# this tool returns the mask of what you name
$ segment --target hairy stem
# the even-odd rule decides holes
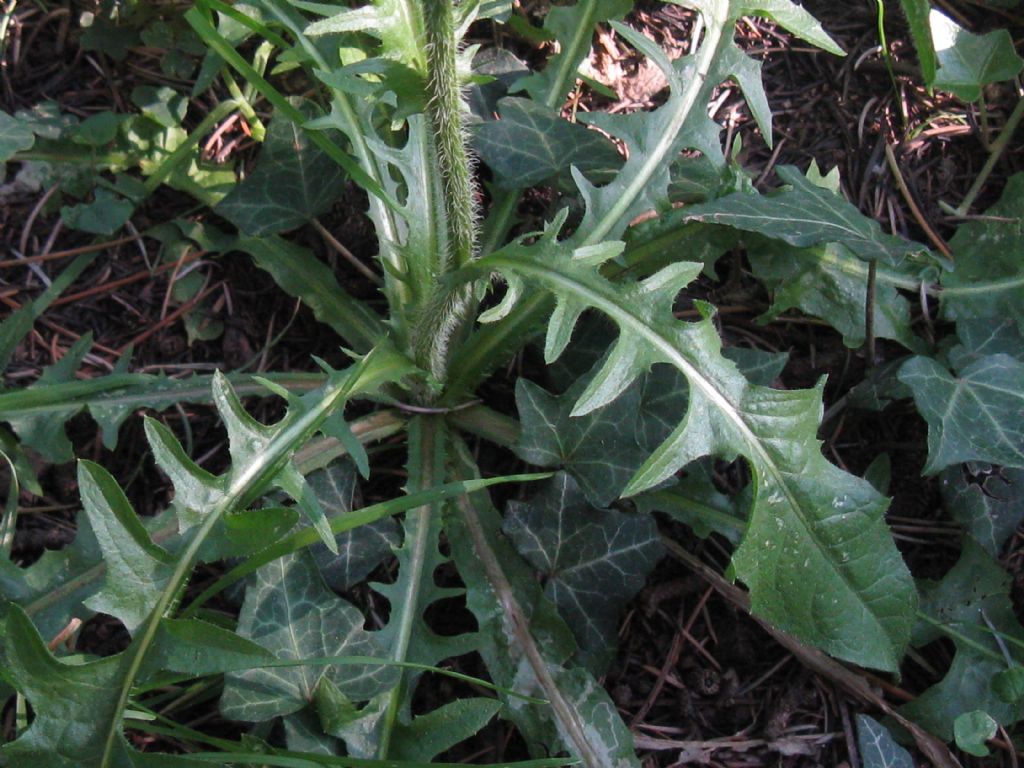
[[[438,384],[443,384],[447,377],[453,339],[459,338],[466,325],[473,302],[472,286],[462,284],[453,288],[440,280],[443,276],[470,262],[477,253],[477,214],[476,191],[472,175],[472,160],[467,148],[463,101],[457,70],[458,41],[452,0],[422,0],[427,57],[427,117],[433,137],[437,168],[443,182],[447,244],[435,254],[435,282],[411,331],[413,355],[419,365],[429,371]]]
[[[450,239],[449,254],[438,254],[444,261],[439,265],[441,273],[451,271],[467,263],[473,258],[476,245],[476,201],[469,154],[466,145],[466,132],[463,120],[463,105],[457,70],[458,43],[451,0],[424,0],[423,5],[428,69],[427,86],[429,98],[427,112],[434,133],[438,164],[445,188],[445,205]]]

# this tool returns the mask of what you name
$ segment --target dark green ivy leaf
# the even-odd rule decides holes
[[[980,98],[984,85],[1013,79],[1024,67],[1024,61],[1016,53],[1013,39],[1007,30],[1001,29],[982,35],[972,33],[964,29],[942,12],[931,11],[929,18],[938,64],[938,68],[933,85],[938,89],[950,91],[965,101],[972,102]]]
[[[928,423],[929,456],[924,473],[933,474],[950,465],[970,461],[981,461],[1024,469],[1024,363],[1003,353],[980,358],[952,374],[935,359],[918,356],[906,362],[898,373],[900,381],[911,388],[918,410]]]
[[[261,568],[247,588],[238,626],[238,634],[260,645],[279,659],[298,660],[344,655],[381,656],[381,649],[370,633],[363,629],[364,618],[356,608],[330,591],[324,583],[310,555],[305,552],[284,556]],[[232,719],[258,722],[300,710],[312,701],[322,677],[329,679],[354,700],[368,699],[389,688],[394,678],[394,671],[384,666],[306,666],[255,669],[228,674],[220,703],[221,713]]]
[[[507,97],[499,101],[500,119],[477,124],[474,133],[476,151],[494,173],[496,186],[503,189],[521,189],[541,183],[574,166],[583,173],[617,167],[622,161],[614,147],[604,136],[581,125],[567,121],[555,110],[527,99]]]
[[[640,394],[637,387],[632,387],[612,403],[577,418],[571,415],[574,404],[587,384],[587,379],[581,379],[563,395],[555,396],[520,377],[516,386],[516,400],[522,427],[520,439],[514,449],[520,458],[538,466],[563,468],[573,476],[590,501],[599,506],[605,506],[618,497],[626,484],[643,462],[645,454],[634,438]]]
[[[921,584],[921,611],[931,622],[920,621],[914,631],[913,645],[920,647],[944,635],[932,622],[936,622],[950,629],[957,652],[946,676],[912,702],[900,708],[900,713],[947,741],[953,739],[954,722],[961,714],[982,708],[1000,723],[1010,725],[1024,717],[1024,702],[1007,703],[997,693],[993,685],[993,678],[1011,666],[1011,661],[1019,664],[1024,657],[1016,648],[1018,642],[1024,641],[1024,629],[1017,620],[1009,597],[1010,575],[972,539],[965,538],[963,551],[958,562],[941,581]],[[994,636],[993,630],[1006,634],[1010,640],[1001,642]],[[1004,647],[1011,655],[1011,660],[1004,657]]]
[[[978,220],[963,223],[949,243],[956,256],[955,270],[941,274],[940,306],[946,319],[959,321],[965,318],[994,319],[993,326],[1009,318],[1024,323],[1024,261],[1019,257],[1024,250],[1024,231],[1020,225],[1024,215],[1024,174],[1016,174],[1009,179],[998,202],[986,211],[986,216]]]
[[[869,716],[857,714],[857,737],[860,754],[863,764],[863,768],[914,768],[914,762],[910,754],[894,740],[888,729]]]
[[[274,234],[294,229],[328,210],[343,195],[345,178],[344,170],[312,143],[307,133],[292,121],[278,115],[271,122],[254,171],[241,182],[215,207],[215,211],[236,225],[243,233],[254,236]],[[315,117],[314,108],[303,105],[301,110],[309,117]]]
[[[504,530],[520,553],[545,579],[545,595],[553,601],[574,632],[588,668],[599,674],[603,671],[614,649],[619,615],[623,607],[637,593],[664,551],[652,517],[590,507],[575,480],[561,471],[527,502],[510,502]]]
[[[981,467],[977,477],[968,477],[968,466],[951,466],[940,475],[941,488],[944,503],[951,516],[963,525],[965,530],[994,558],[999,558],[1006,540],[1013,534],[1024,519],[1024,470],[1007,468]]]

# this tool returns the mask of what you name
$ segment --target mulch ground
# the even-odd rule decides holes
[[[781,165],[839,167],[846,196],[891,231],[940,247],[958,224],[944,214],[938,202],[958,203],[987,158],[976,115],[961,102],[923,90],[897,3],[889,3],[886,31],[895,62],[893,80],[880,53],[875,2],[806,1],[849,55],[842,59],[815,51],[766,22],[743,22],[737,31],[744,48],[763,62],[766,90],[775,115],[773,150],[762,140],[736,88],[724,88],[715,102],[715,118],[741,143],[740,160],[763,190],[778,184],[773,170]],[[835,678],[812,669],[689,566],[670,556],[658,568],[621,623],[619,655],[604,682],[636,736],[647,765],[778,766],[858,765],[853,724],[857,712],[881,717],[877,707],[843,689]],[[152,273],[156,243],[141,239],[110,246],[68,293],[40,319],[5,374],[5,386],[25,386],[88,330],[96,342],[80,376],[103,376],[129,348],[132,369],[179,374],[248,365],[248,370],[309,370],[311,354],[336,359],[337,347],[312,317],[242,257],[195,261],[191,268],[203,277],[209,316],[225,328],[216,339],[189,343],[170,288],[175,270]],[[157,66],[162,50],[141,46],[121,62],[77,46],[78,3],[53,8],[25,3],[16,9],[0,74],[3,108],[11,112],[51,99],[81,117],[106,109],[131,110],[129,94],[136,85],[184,84],[167,79]],[[921,479],[925,427],[910,405],[897,404],[882,414],[846,412],[823,431],[826,455],[849,470],[861,473],[882,450],[890,453],[893,469],[890,518],[900,546],[915,575],[937,576],[957,558],[957,532],[944,521],[935,484]],[[738,256],[728,264],[729,311],[722,314],[723,335],[766,349],[791,352],[782,385],[806,386],[827,375],[826,408],[863,375],[863,358],[825,325],[794,315],[764,327],[755,321],[769,302]],[[56,255],[91,242],[84,235],[61,228],[57,200],[15,176],[11,165],[0,193],[0,237],[7,253]],[[23,563],[72,540],[77,499],[72,465],[41,467],[44,497],[25,497],[13,554]],[[164,482],[144,456],[145,442],[138,419],[127,422],[115,453],[102,448],[92,422],[83,416],[70,425],[76,453],[112,467],[141,513],[157,512],[168,494]],[[618,102],[581,89],[570,108],[642,109],[663,98],[656,75],[608,31],[596,36],[591,71],[618,92]],[[223,459],[224,437],[207,407],[185,406],[164,416],[181,435],[187,426],[195,455],[214,470]],[[643,2],[629,19],[674,54],[684,53],[691,16],[678,7]],[[950,650],[938,643],[920,664],[908,664],[900,684],[871,677],[869,683],[893,705],[909,700],[936,680],[927,667],[944,668]],[[368,256],[374,242],[357,193],[347,206],[323,219],[357,255]],[[963,1],[936,2],[975,32],[1007,25],[1016,38],[1024,31],[1024,17]],[[311,226],[293,235],[332,264],[355,294],[372,295],[375,288],[348,267],[328,240]],[[0,302],[13,309],[39,294],[41,278],[25,268],[0,269]],[[132,221],[137,231],[194,209],[190,198],[164,189]],[[501,728],[450,756],[454,760],[485,749],[475,760],[515,759],[517,741]],[[209,155],[226,161],[254,152],[252,140],[234,123],[207,142]],[[975,207],[979,211],[996,199],[1006,179],[1022,167],[1024,141],[1013,141]],[[101,617],[90,622],[78,645],[93,652],[111,652],[125,639],[117,624]],[[715,538],[702,543],[681,527],[671,532],[687,549],[722,567],[728,552]],[[1016,99],[1009,88],[987,92],[990,124],[1001,125]],[[1018,584],[1024,539],[1017,535],[1004,556]],[[364,489],[367,498],[389,493],[395,478],[387,476]],[[983,764],[1016,766],[1016,756],[1005,748]],[[885,156],[885,145],[891,145],[906,189],[902,190]],[[920,308],[916,314],[922,333],[943,334]],[[65,261],[55,257],[38,268],[54,277]],[[401,450],[394,450],[394,470],[401,467]],[[495,33],[481,29],[481,39],[494,41]]]

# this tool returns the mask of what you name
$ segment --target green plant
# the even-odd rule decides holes
[[[205,53],[200,82],[222,81],[231,95],[189,134],[180,127],[185,107],[177,94],[138,94],[141,114],[57,127],[47,115],[2,116],[4,156],[39,163],[67,151],[68,136],[85,142],[90,178],[77,190],[97,208],[68,208],[63,220],[93,233],[118,229],[99,210],[127,215],[162,183],[187,191],[240,230],[234,235],[206,221],[174,220],[158,232],[171,251],[189,242],[211,253],[244,252],[337,332],[355,360],[350,368],[311,376],[215,377],[177,382],[121,371],[104,380],[73,380],[90,341],[84,339],[29,390],[0,392],[4,450],[28,487],[26,446],[57,462],[71,458],[63,422],[87,407],[111,445],[130,411],[207,398],[214,402],[229,436],[231,467],[218,477],[199,468],[166,425],[149,418],[145,429],[154,458],[175,489],[171,507],[152,521],[138,518],[112,476],[95,463],[78,463],[83,513],[74,545],[25,569],[2,561],[4,682],[32,705],[35,719],[0,754],[11,765],[120,767],[168,764],[367,765],[427,762],[498,715],[514,723],[540,764],[637,765],[630,734],[597,681],[613,650],[616,618],[663,553],[654,513],[664,513],[736,542],[731,569],[750,591],[753,613],[842,660],[896,673],[907,647],[944,634],[956,642],[958,667],[929,695],[945,709],[905,709],[947,739],[968,711],[1008,725],[1022,715],[1012,684],[1022,638],[994,555],[1008,534],[987,510],[953,502],[980,543],[966,546],[960,566],[921,597],[884,521],[887,499],[876,487],[827,461],[819,448],[823,384],[807,390],[772,389],[780,359],[723,346],[710,304],[694,301],[695,322],[676,318],[681,292],[742,237],[755,275],[774,292],[771,316],[793,307],[828,320],[854,348],[873,332],[918,354],[880,372],[847,406],[913,396],[929,427],[929,472],[958,472],[965,461],[1024,469],[1020,340],[1016,324],[985,335],[993,315],[1020,321],[1024,272],[1017,260],[1022,180],[1012,181],[994,221],[965,225],[956,272],[921,247],[887,234],[839,196],[837,177],[780,168],[783,190],[760,196],[727,158],[705,106],[722,81],[738,82],[767,141],[773,132],[759,68],[733,41],[733,26],[744,15],[761,15],[835,55],[842,52],[807,12],[787,0],[690,0],[678,3],[698,13],[688,56],[676,61],[623,22],[628,3],[592,0],[549,10],[543,33],[559,41],[558,53],[497,103],[502,119],[469,126],[463,90],[474,78],[460,38],[474,20],[507,16],[505,3],[383,0],[352,9],[294,0],[200,1],[185,17]],[[629,115],[587,114],[585,122],[623,143],[627,160],[588,127],[562,120],[557,108],[574,81],[595,23],[606,23],[664,73],[671,95],[654,111]],[[344,177],[365,189],[378,239],[384,315],[349,295],[324,265],[280,234],[322,212],[337,198]],[[282,720],[288,747],[271,746],[266,727],[236,742],[199,733],[155,715],[163,686],[193,680],[207,696],[222,674],[221,713],[249,724]],[[195,146],[234,109],[254,119],[266,103],[274,109],[257,170],[238,185],[195,161]],[[352,511],[345,502],[353,471],[371,472],[365,443],[404,433],[408,478],[403,497]],[[516,382],[517,421],[477,401],[488,376],[542,333],[544,358],[565,384],[552,393],[524,379]],[[490,681],[470,680],[496,696],[461,698],[414,718],[410,702],[423,673],[470,651],[481,655]],[[45,646],[72,615],[112,614],[132,633],[128,649],[104,659],[56,658]],[[398,577],[371,587],[391,605],[383,626],[368,632],[362,613],[332,592],[362,580],[393,550]],[[539,230],[512,235],[521,190],[556,178],[579,193],[574,206],[554,206]],[[935,352],[913,332],[906,291],[939,297],[958,340]],[[0,358],[6,362],[33,322],[87,264],[85,254],[41,296],[0,325]],[[483,478],[467,436],[482,437],[555,474]],[[478,629],[455,637],[436,635],[424,616],[431,604],[463,596]],[[682,150],[698,150],[713,182],[697,203],[674,209],[673,176],[692,169]],[[723,498],[706,471],[710,460],[742,460],[751,475],[747,501]],[[170,758],[137,751],[124,729],[169,735],[212,751]],[[253,420],[238,397],[260,391],[285,399],[288,414],[271,427]],[[244,579],[246,592],[237,624],[204,609],[207,599]],[[183,594],[195,565],[233,558],[240,561],[198,596]],[[486,211],[472,169],[469,136],[496,177]],[[300,73],[317,88],[307,101],[291,100],[273,83],[282,73]],[[499,483],[525,483],[526,496],[499,513],[484,489]],[[964,600],[964,586],[978,570],[987,578],[984,598]],[[465,588],[440,587],[434,574],[450,563]],[[346,422],[345,407],[358,400],[378,408]],[[984,671],[984,690],[967,689],[965,668]],[[678,247],[709,253],[706,264],[678,259]],[[1006,426],[993,442],[983,420]]]

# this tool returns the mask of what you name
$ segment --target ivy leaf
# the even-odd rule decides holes
[[[1024,68],[1024,61],[1016,53],[1013,40],[1007,29],[997,30],[984,35],[977,35],[966,30],[940,11],[933,9],[928,16],[938,64],[938,68],[933,84],[935,88],[952,92],[964,101],[972,102],[980,99],[982,86],[1012,79]]]
[[[165,128],[174,128],[181,125],[186,115],[188,107],[188,99],[183,95],[166,86],[156,86],[142,85],[132,89],[131,100],[143,113],[147,117]]]
[[[858,714],[856,719],[857,725],[857,739],[860,755],[863,762],[863,768],[914,768],[914,762],[909,752],[898,744],[893,738],[888,729],[869,716]]]
[[[398,523],[392,518],[387,518],[335,535],[337,554],[332,553],[320,542],[309,549],[327,585],[335,591],[345,591],[364,579],[400,542]],[[350,462],[335,462],[325,469],[309,475],[306,480],[330,521],[352,511],[352,500],[355,489],[355,472]]]
[[[84,511],[101,548],[106,569],[104,588],[85,603],[91,610],[110,614],[121,620],[131,634],[144,622],[156,604],[173,571],[175,561],[169,553],[154,543],[114,478],[100,466],[84,460],[79,463],[78,481]]]
[[[475,735],[501,710],[501,702],[495,699],[474,697],[455,700],[416,718],[408,725],[400,724],[396,726],[393,759],[427,763],[442,752]]]
[[[510,290],[491,318],[511,309],[527,289],[552,291],[559,302],[548,326],[546,358],[557,359],[584,309],[595,308],[616,322],[620,333],[609,355],[577,401],[572,413],[583,415],[611,403],[654,363],[667,361],[684,374],[689,386],[689,406],[672,434],[641,467],[622,493],[631,496],[658,485],[696,458],[712,455],[729,460],[741,454],[750,464],[754,476],[753,505],[746,536],[732,559],[737,575],[750,587],[754,611],[773,623],[839,657],[867,666],[896,670],[910,632],[916,597],[912,582],[883,518],[887,500],[865,481],[844,472],[824,459],[816,435],[821,416],[821,385],[811,390],[779,391],[750,384],[721,353],[721,343],[707,305],[697,304],[705,316],[697,323],[682,323],[672,313],[677,292],[700,272],[701,264],[675,264],[637,283],[613,284],[603,278],[589,251],[575,255],[571,246],[554,240],[560,223],[556,221],[534,243],[516,243],[478,261],[472,268],[486,274],[496,270],[507,278]]]
[[[928,437],[929,457],[924,470],[926,474],[933,474],[952,464],[971,461],[981,461],[1024,469],[1024,363],[1004,354],[996,354],[970,363],[954,376],[933,358],[915,357],[905,363],[898,374],[900,381],[911,388],[917,408],[929,425]]]
[[[25,120],[12,116],[6,112],[0,110],[0,162],[5,162],[15,155],[19,151],[30,149],[35,141],[35,136],[31,127]]]
[[[581,379],[563,395],[555,396],[520,377],[516,385],[516,402],[522,428],[514,451],[523,460],[542,467],[560,467],[572,474],[589,500],[599,506],[607,505],[619,496],[629,480],[643,462],[645,454],[634,438],[640,397],[638,387],[631,388],[613,403],[582,416],[572,416],[573,407],[587,384],[587,379]]]
[[[288,231],[327,211],[345,192],[345,175],[343,169],[312,143],[306,131],[292,120],[279,115],[271,121],[254,170],[218,203],[214,210],[237,226],[245,234],[258,237]],[[316,116],[313,108],[304,104],[299,107],[309,119]]]
[[[545,594],[556,606],[574,632],[588,668],[598,673],[603,671],[614,649],[619,615],[624,606],[639,590],[664,552],[654,520],[648,516],[630,515],[612,510],[599,510],[588,505],[578,485],[568,474],[559,473],[526,503],[511,502],[503,529],[521,555],[542,574],[545,581]]]
[[[310,555],[299,553],[284,556],[259,569],[253,582],[248,586],[239,619],[238,634],[262,646],[279,659],[297,660],[346,655],[363,656],[381,656],[381,649],[371,634],[363,629],[364,618],[356,608],[330,591],[322,580]],[[298,711],[311,703],[322,678],[326,677],[353,700],[368,699],[390,687],[394,680],[394,670],[375,666],[310,666],[254,669],[227,674],[220,704],[221,713],[227,718],[257,722]]]
[[[599,760],[598,768],[639,768],[630,733],[607,694],[584,668],[568,669],[564,666],[576,648],[572,633],[543,594],[530,566],[521,558],[500,531],[502,520],[485,493],[476,493],[470,497],[486,542],[500,563],[514,597],[529,625],[529,630],[557,686],[575,710]],[[480,639],[478,649],[495,684],[525,695],[545,696],[508,619],[506,607],[494,591],[462,517],[452,514],[447,521],[446,532],[452,544],[452,555],[467,589],[467,606],[477,619]],[[555,721],[547,705],[540,706],[502,695],[505,706],[503,716],[515,723],[529,743],[550,745],[549,750],[565,749],[576,755],[572,739]],[[464,476],[474,476],[478,473],[463,445],[456,453]]]
[[[948,320],[997,318],[997,323],[1012,318],[1019,324],[1024,323],[1024,262],[1018,257],[1024,248],[1024,234],[1019,223],[1024,217],[1024,174],[1016,174],[1009,179],[998,202],[987,210],[983,220],[962,223],[950,243],[950,247],[957,255],[955,270],[940,275],[942,290],[939,299],[944,317]]]
[[[1024,640],[1024,628],[1017,621],[1009,595],[1010,575],[972,539],[965,538],[963,551],[956,565],[938,582],[926,582],[921,585],[921,612],[929,618],[929,622],[920,622],[914,633],[914,645],[920,647],[944,635],[934,624],[945,626],[951,631],[956,653],[946,676],[912,702],[900,708],[900,713],[948,742],[954,738],[954,723],[960,715],[981,708],[1001,724],[1010,725],[1024,717],[1024,702],[1006,702],[998,694],[993,684],[994,678],[1010,666],[1003,654],[1003,648],[1011,649],[1012,659],[1018,665],[1023,657],[1016,650],[1016,643]],[[993,634],[993,629],[1008,636],[1013,641],[1000,643]]]
[[[796,308],[807,314],[824,320],[842,334],[846,347],[857,348],[864,343],[866,332],[865,310],[868,290],[867,267],[844,244],[835,243],[804,249],[777,242],[753,243],[748,254],[754,273],[772,292],[772,306],[758,319],[763,322],[771,322],[788,310]],[[874,329],[877,337],[893,339],[911,350],[921,349],[921,344],[912,331],[910,304],[888,278],[894,273],[899,274],[903,270],[891,270],[876,282],[874,309]]]
[[[86,619],[93,614],[84,605],[85,601],[96,593],[100,587],[100,579],[92,575],[102,560],[101,551],[85,515],[78,519],[75,539],[68,545],[58,550],[46,550],[39,559],[26,568],[20,568],[8,559],[0,559],[0,592],[5,598],[0,604],[0,616],[4,616],[11,605],[17,604],[29,614],[44,637],[52,638],[65,628],[72,618]]]
[[[944,503],[951,516],[963,525],[965,530],[994,558],[999,557],[1005,543],[1024,519],[1024,470],[1007,468],[983,467],[976,478],[969,477],[966,467],[955,466],[947,469],[940,475],[941,489]]]
[[[601,134],[564,119],[554,110],[527,99],[507,97],[499,101],[500,119],[477,124],[474,133],[474,145],[481,158],[494,171],[496,185],[502,189],[522,189],[544,182],[572,166],[583,172],[617,167],[622,161],[613,145]]]
[[[976,319],[963,319],[957,322],[957,336],[961,342],[960,346],[954,348],[949,354],[950,360],[955,368],[963,367],[972,362],[991,355],[1002,354],[1008,355],[1024,363],[1024,339],[1019,331],[1017,322],[1011,319],[1005,319],[999,323],[993,318],[984,320]]]
[[[742,230],[756,233],[802,248],[831,243],[840,243],[865,261],[877,260],[891,266],[898,266],[906,258],[927,251],[925,247],[883,233],[878,222],[866,216],[839,195],[817,185],[793,166],[780,166],[777,170],[779,177],[789,186],[772,194],[762,195],[751,192],[739,192],[711,202],[687,208],[686,218],[703,222],[726,225]]]

